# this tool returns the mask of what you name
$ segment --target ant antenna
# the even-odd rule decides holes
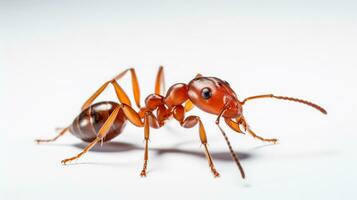
[[[284,100],[292,101],[304,104],[314,108],[321,112],[321,113],[326,114],[327,114],[327,111],[325,109],[318,105],[308,101],[296,98],[281,96],[276,96],[272,94],[266,94],[268,95],[264,95],[252,96],[245,99],[241,102],[242,105],[246,102],[250,100],[261,98],[272,98]]]
[[[245,179],[245,174],[243,169],[237,156],[233,150],[233,149],[228,138],[226,134],[219,124],[217,124],[221,132],[225,139],[230,151],[231,155],[233,159],[236,163],[240,171],[242,178]]]

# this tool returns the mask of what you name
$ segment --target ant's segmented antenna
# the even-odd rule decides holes
[[[221,132],[225,139],[228,146],[233,159],[236,163],[240,171],[242,178],[245,179],[245,175],[244,171],[236,154],[233,150],[233,149],[227,136],[223,129],[221,128],[219,124],[217,124]]]
[[[264,98],[272,98],[284,100],[292,101],[304,104],[314,108],[320,111],[321,113],[326,114],[327,114],[327,111],[325,109],[318,105],[308,101],[296,98],[290,97],[280,96],[276,96],[272,94],[268,94],[266,95],[261,95],[249,97],[245,99],[241,102],[242,105],[246,102],[253,99]]]

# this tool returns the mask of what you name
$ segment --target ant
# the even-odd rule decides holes
[[[148,155],[150,132],[150,128],[157,129],[165,125],[165,121],[173,118],[178,121],[181,126],[185,128],[194,128],[198,123],[199,129],[199,136],[204,149],[207,160],[214,177],[220,177],[215,167],[210,153],[208,149],[206,132],[200,117],[194,115],[184,116],[195,106],[206,112],[218,116],[215,122],[225,139],[232,157],[239,169],[243,179],[245,178],[245,174],[237,156],[232,147],[226,134],[220,126],[220,119],[223,118],[227,125],[236,132],[243,134],[247,133],[257,139],[267,142],[276,143],[278,139],[267,139],[257,135],[251,130],[242,113],[242,107],[246,102],[254,99],[269,98],[292,101],[308,105],[316,109],[324,114],[328,114],[326,110],[318,105],[305,100],[290,97],[278,96],[271,94],[252,96],[240,101],[228,82],[215,77],[206,77],[199,74],[187,84],[183,83],[178,83],[171,86],[165,95],[165,84],[163,67],[161,66],[158,71],[155,83],[155,93],[148,95],[145,101],[145,106],[140,106],[140,89],[134,67],[127,69],[102,85],[84,104],[81,109],[81,113],[76,117],[71,125],[63,129],[55,138],[45,140],[37,139],[36,143],[53,142],[68,132],[84,141],[90,143],[78,155],[60,161],[64,165],[79,158],[86,153],[99,142],[103,143],[112,139],[122,133],[127,121],[138,127],[144,127],[145,150],[144,155],[144,163],[140,176],[145,177],[147,173]],[[122,77],[130,71],[134,97],[136,105],[139,109],[138,112],[134,110],[131,102],[127,95],[117,81]],[[107,101],[92,104],[94,101],[110,84],[114,87],[119,103]]]

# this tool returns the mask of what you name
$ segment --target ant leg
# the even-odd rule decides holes
[[[58,135],[51,139],[36,139],[35,142],[39,144],[42,143],[52,142],[56,141],[59,137],[63,136],[67,131],[68,133],[68,129],[70,128],[67,127],[60,131]]]
[[[238,117],[237,122],[231,121],[233,123],[237,124],[238,128],[241,123],[243,125],[245,130],[247,130],[248,133],[255,138],[265,142],[273,142],[271,143],[276,144],[278,141],[279,140],[274,138],[268,139],[264,138],[255,134],[256,133],[252,131],[249,126],[246,122],[243,116],[239,118]]]
[[[116,79],[120,79],[122,77],[130,70],[130,71],[132,75],[132,83],[134,92],[135,100],[136,101],[138,106],[141,106],[138,104],[140,101],[140,92],[138,82],[136,76],[135,70],[131,68],[126,70],[118,75],[113,79],[104,83],[84,104],[82,107],[82,111],[89,107],[93,102],[106,88],[109,84],[113,85],[117,96],[120,102],[126,104],[131,105],[131,102],[124,90],[122,89],[116,81]],[[64,135],[68,130],[68,126],[67,128],[63,129],[57,136],[51,139],[44,139],[46,140],[39,139],[35,140],[35,142],[40,143],[48,142],[52,142],[56,140],[60,137]]]
[[[163,126],[161,125],[160,125],[159,121],[150,111],[149,113],[149,124],[151,128],[157,129],[161,127]]]
[[[144,122],[142,122],[142,120],[140,116],[131,106],[124,104],[120,104],[121,109],[122,108],[125,115],[130,122],[134,125],[138,127],[144,127]]]
[[[238,157],[234,151],[228,137],[222,128],[221,129],[220,123],[220,119],[226,108],[225,106],[224,108],[218,116],[218,117],[216,120],[216,124],[220,130],[222,134],[225,139],[230,152],[233,160],[234,160],[237,166],[240,171],[241,175],[244,180],[245,176],[245,173],[241,164]],[[239,129],[239,124],[234,124],[234,123],[233,121],[226,120],[226,122],[233,130],[238,131],[236,132],[241,132],[240,127]],[[231,122],[230,123],[227,123],[227,122]]]
[[[155,86],[155,94],[156,94],[160,95],[165,94],[165,85],[164,70],[163,66],[160,66],[156,77]],[[197,74],[195,78],[201,77],[202,76],[201,74]]]
[[[75,156],[61,161],[62,164],[66,165],[67,163],[79,158],[86,153],[93,147],[95,146],[95,144],[102,140],[105,136],[115,120],[120,109],[120,107],[117,107],[110,115],[98,132],[96,139],[94,140],[84,148],[82,152]]]
[[[165,94],[165,84],[164,71],[163,66],[160,66],[156,77],[155,86],[155,94],[160,95]]]
[[[186,112],[187,112],[191,111],[194,107],[194,105],[191,100],[188,99],[186,102],[184,107],[185,111]]]
[[[137,106],[140,108],[140,88],[138,82],[138,80],[136,74],[135,69],[131,68],[125,70],[116,76],[112,79],[106,82],[90,97],[87,100],[83,105],[81,110],[83,111],[84,110],[90,106],[93,102],[106,88],[109,84],[112,84],[115,88],[116,90],[120,91],[120,96],[117,91],[117,96],[122,103],[126,103],[127,105],[131,105],[131,103],[128,97],[121,87],[117,84],[116,80],[118,80],[122,78],[129,70],[131,74],[131,77],[134,97]]]
[[[144,123],[144,131],[145,147],[144,158],[144,162],[142,170],[140,174],[141,177],[146,177],[147,166],[148,160],[148,146],[150,130],[149,121],[149,113],[147,113],[145,114]]]
[[[201,142],[205,149],[205,154],[208,161],[209,166],[215,178],[220,176],[215,167],[210,153],[209,152],[207,144],[207,138],[205,129],[199,117],[197,116],[188,116],[188,117],[180,122],[181,126],[185,128],[190,128],[194,127],[198,122],[199,126],[199,134]]]
[[[131,105],[131,102],[129,98],[125,92],[119,85],[116,80],[121,78],[129,71],[129,69],[132,74],[132,82],[134,93],[134,95],[137,94],[135,97],[136,102],[138,103],[140,99],[140,92],[137,79],[136,74],[134,69],[131,68],[124,71],[118,75],[113,79],[104,83],[84,104],[82,107],[82,111],[89,107],[93,102],[106,88],[109,84],[113,85],[117,96],[120,102],[126,104]],[[68,126],[67,128],[63,129],[57,136],[51,139],[36,139],[35,142],[40,143],[48,142],[52,142],[56,140],[60,137],[64,135],[68,130]]]
[[[257,135],[248,127],[247,130],[250,135],[251,135],[255,138],[265,142],[270,142],[274,144],[276,144],[278,141],[279,140],[275,138],[269,139],[267,139]]]
[[[199,73],[197,74],[196,74],[195,78],[199,78],[203,76],[203,75]]]
[[[185,107],[185,112],[189,112],[190,111],[194,108],[194,104],[188,99],[185,104],[184,109]],[[198,73],[195,77],[196,78],[202,77],[202,74]]]
[[[225,121],[228,126],[235,131],[242,134],[246,134],[241,130],[240,125],[240,124],[228,118],[224,118]]]
[[[121,108],[123,109],[125,115],[132,124],[139,127],[144,127],[145,150],[144,155],[144,161],[143,168],[140,174],[140,176],[145,177],[146,175],[148,159],[148,147],[150,130],[150,122],[153,126],[154,124],[158,126],[158,123],[155,117],[154,118],[150,112],[146,112],[144,117],[144,121],[143,123],[138,113],[132,108],[128,105],[124,104],[121,104]]]
[[[143,123],[138,113],[133,109],[129,106],[125,104],[121,104],[121,108],[123,109],[125,115],[132,124],[139,127],[144,127],[145,150],[144,153],[144,162],[142,170],[139,176],[146,177],[147,173],[148,155],[148,148],[150,132],[150,125],[154,128],[158,128],[159,126],[159,122],[151,112],[145,112],[144,121]]]

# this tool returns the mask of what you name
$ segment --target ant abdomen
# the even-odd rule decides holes
[[[81,112],[74,120],[72,124],[69,128],[69,131],[75,136],[86,142],[92,142],[97,136],[98,131],[103,125],[115,108],[119,107],[119,104],[114,102],[106,101],[104,102],[100,102],[92,105],[86,109]],[[104,138],[103,141],[108,141],[119,135],[125,127],[127,120],[121,108],[113,124]]]

